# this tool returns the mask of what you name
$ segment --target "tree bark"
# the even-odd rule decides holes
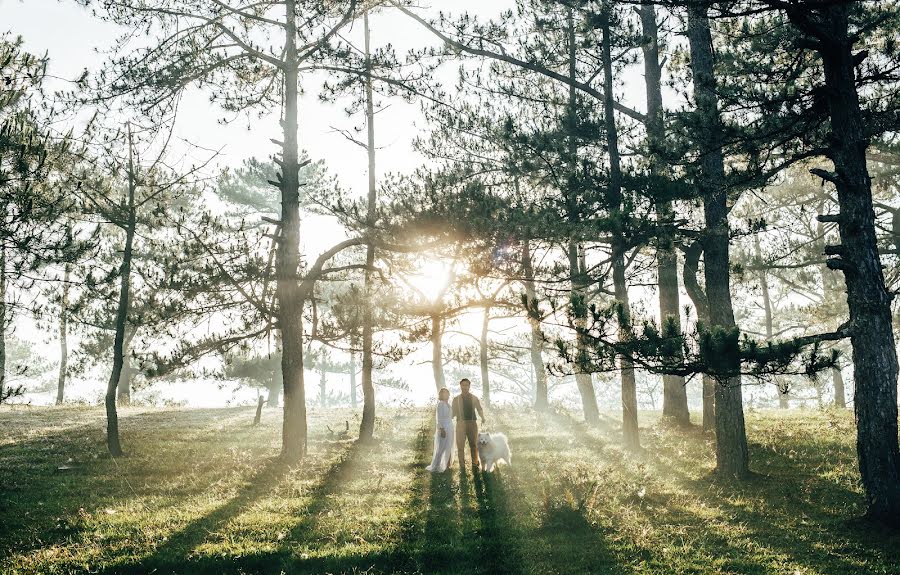
[[[870,178],[866,166],[866,152],[869,142],[856,88],[853,42],[848,33],[850,13],[855,3],[841,3],[822,8],[822,19],[814,22],[805,11],[789,10],[788,14],[800,28],[814,26],[823,63],[827,101],[829,106],[832,135],[829,153],[836,172],[831,177],[837,191],[840,212],[838,223],[841,245],[836,247],[839,258],[829,260],[830,267],[842,270],[845,278],[851,327],[851,341],[854,370],[854,399],[857,429],[857,449],[862,482],[865,487],[869,516],[880,521],[900,524],[900,450],[898,444],[897,380],[898,368],[890,306],[891,297],[886,290],[877,244]]]
[[[442,348],[442,322],[439,314],[433,314],[431,317],[432,330],[431,328],[432,361],[433,375],[437,392],[445,386],[445,381],[443,369]]]
[[[530,355],[535,377],[535,411],[544,412],[549,408],[547,376],[542,354],[544,344],[540,324],[540,319],[537,307],[537,299],[534,281],[534,274],[529,242],[525,240],[522,250],[522,257],[525,295],[526,299],[526,311],[531,332],[530,347]]]
[[[286,45],[284,67],[284,96],[283,145],[281,193],[281,215],[282,233],[276,253],[276,296],[278,304],[277,317],[282,339],[282,367],[284,391],[284,411],[282,437],[282,457],[289,462],[297,462],[305,456],[307,445],[307,421],[303,364],[302,317],[303,303],[297,279],[300,257],[299,170],[298,149],[298,58],[296,44],[296,0],[286,0]]]
[[[361,441],[370,441],[374,435],[375,417],[375,393],[373,381],[373,345],[372,274],[375,258],[375,245],[369,241],[366,252],[365,287],[365,303],[363,311],[362,374],[363,410],[360,426],[359,437]],[[370,234],[374,229],[377,194],[375,168],[374,110],[371,68],[369,19],[367,10],[364,14],[364,36],[366,75],[365,82],[366,98],[367,146],[368,168],[367,226]]]
[[[490,406],[490,393],[489,370],[488,339],[490,315],[491,306],[485,306],[479,343],[479,359],[482,383],[482,400],[487,408]]]
[[[120,290],[115,323],[115,332],[113,350],[113,365],[105,396],[105,403],[107,418],[107,445],[111,456],[116,457],[123,455],[119,434],[117,406],[117,390],[123,370],[125,355],[125,340],[130,292],[130,275],[133,252],[133,239],[135,234],[136,220],[135,193],[137,184],[133,160],[133,145],[130,123],[128,129],[128,143],[129,149],[128,178],[127,220],[124,225],[126,235],[120,272]]]
[[[577,355],[575,369],[576,384],[582,401],[584,420],[591,424],[599,424],[599,412],[591,374],[585,371],[584,367],[588,344],[584,332],[586,319],[580,311],[575,318]],[[577,125],[576,92],[574,86],[570,85],[568,95],[568,165],[569,179],[566,197],[569,222],[575,224],[579,221],[577,162],[578,145],[577,138]],[[586,279],[579,255],[579,247],[575,239],[569,239],[568,254],[570,272],[571,292],[573,300],[583,300],[585,296]],[[567,15],[569,78],[574,81],[576,77],[576,62],[575,31],[573,9],[568,6]],[[585,303],[576,307],[584,307]]]
[[[621,169],[618,145],[618,130],[615,122],[611,38],[609,15],[609,8],[606,4],[601,12],[602,50],[602,60],[604,75],[604,117],[610,170],[607,190],[608,208],[614,220],[619,222],[624,216],[622,212],[623,203]],[[632,361],[622,355],[619,359],[621,377],[623,430],[623,444],[626,449],[634,451],[640,448],[637,393],[635,373]],[[630,339],[630,305],[626,275],[625,254],[627,247],[624,243],[622,229],[615,229],[613,235],[614,239],[611,247],[614,296],[621,309],[619,315],[619,341]]]
[[[646,124],[652,196],[654,200],[657,222],[657,245],[656,250],[661,328],[669,323],[675,333],[681,333],[678,275],[678,262],[674,242],[674,209],[673,202],[665,198],[665,193],[659,184],[665,180],[667,170],[664,158],[665,136],[661,83],[661,72],[655,4],[641,3],[640,10],[643,40],[642,44],[647,105],[647,120]],[[685,378],[681,376],[663,375],[663,417],[669,422],[682,426],[690,425],[690,419]]]
[[[357,395],[356,362],[356,352],[351,350],[349,367],[350,371],[350,394],[351,406],[354,410],[358,405]]]
[[[66,263],[64,269],[62,292],[60,306],[59,336],[60,338],[60,362],[58,374],[56,405],[62,405],[64,400],[64,394],[67,375],[68,345],[67,347],[67,324],[68,302],[70,273],[71,265]]]
[[[704,253],[704,275],[711,329],[729,331],[736,330],[730,288],[728,211],[723,154],[723,133],[718,107],[710,25],[707,4],[691,4],[688,8],[688,32],[698,124],[696,138],[701,154],[698,187],[704,202],[705,235],[703,239]],[[749,475],[749,459],[742,402],[741,376],[728,376],[717,379],[715,416],[716,424],[716,470],[719,474],[740,479]],[[740,365],[732,365],[727,367],[730,373],[739,373]],[[735,355],[734,362],[740,361]]]

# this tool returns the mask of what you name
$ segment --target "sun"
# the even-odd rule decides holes
[[[416,260],[415,271],[407,276],[407,283],[424,298],[431,302],[437,301],[446,291],[453,275],[455,275],[457,266],[455,262],[446,259],[432,258],[422,256]]]

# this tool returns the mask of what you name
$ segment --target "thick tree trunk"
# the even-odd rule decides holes
[[[534,281],[533,265],[528,240],[523,245],[522,257],[525,295],[526,299],[526,311],[531,332],[530,347],[530,354],[532,365],[535,375],[535,411],[544,412],[549,408],[547,375],[542,355],[544,343],[540,325],[541,321],[537,307],[537,299]]]
[[[298,61],[296,45],[296,13],[295,0],[286,0],[286,46],[284,70],[284,95],[283,146],[281,194],[281,217],[282,233],[276,254],[276,298],[278,303],[277,316],[282,342],[282,367],[284,391],[284,411],[282,437],[282,457],[289,462],[297,462],[305,456],[307,445],[307,420],[303,363],[302,318],[303,304],[297,278],[300,260],[299,168],[298,151]]]
[[[432,326],[431,333],[432,355],[432,361],[433,375],[436,388],[438,391],[445,386],[445,381],[443,369],[442,348],[442,323],[440,315],[436,314],[431,316],[431,322]]]
[[[710,322],[709,329],[727,331],[736,330],[730,287],[728,210],[722,144],[722,128],[719,116],[710,26],[706,5],[693,4],[688,7],[688,31],[696,106],[699,123],[696,140],[701,152],[699,190],[704,202],[705,235],[703,240],[704,250],[704,272]],[[725,476],[744,479],[749,473],[749,459],[742,403],[741,376],[727,376],[717,381],[715,400],[717,472]],[[738,374],[740,365],[729,365],[727,371]]]
[[[599,412],[591,374],[585,370],[588,345],[583,331],[586,327],[585,311],[578,311],[575,318],[576,336],[576,356],[575,375],[576,383],[582,402],[585,421],[591,424],[599,424]],[[568,95],[567,125],[568,135],[568,165],[569,179],[566,197],[569,222],[575,225],[579,219],[578,193],[580,185],[577,172],[578,158],[576,89],[570,85]],[[585,289],[587,284],[586,271],[581,264],[583,259],[579,257],[579,247],[575,239],[570,239],[568,249],[572,302],[581,301],[574,306],[576,310],[585,309]],[[568,52],[569,76],[574,81],[577,76],[576,69],[577,61],[576,57],[575,30],[573,10],[570,6],[567,11]]]
[[[604,75],[604,118],[610,169],[607,195],[610,212],[614,219],[621,220],[623,207],[621,167],[618,146],[618,132],[615,120],[614,101],[614,82],[612,65],[611,36],[608,7],[604,7],[601,12],[602,46],[602,59]],[[625,357],[619,357],[621,376],[623,431],[623,444],[627,450],[638,450],[640,446],[637,393],[635,373],[632,361]],[[611,248],[612,254],[612,270],[615,298],[621,308],[620,314],[619,341],[630,339],[630,305],[626,275],[625,254],[627,247],[624,243],[622,230],[616,229],[613,234],[614,238]]]
[[[489,359],[488,350],[489,343],[488,339],[489,329],[490,313],[491,307],[485,306],[479,343],[479,359],[482,383],[482,400],[485,406],[490,407]]]
[[[362,374],[363,410],[359,434],[360,441],[372,440],[375,423],[375,393],[373,381],[373,344],[372,274],[375,258],[375,246],[371,242],[367,244],[365,279],[365,303],[363,311]],[[368,11],[364,15],[364,35],[366,74],[366,111],[367,133],[368,179],[367,216],[368,232],[372,233],[374,229],[377,194],[376,183],[375,164],[374,112],[370,51],[370,36]]]
[[[877,245],[870,179],[866,165],[867,133],[855,84],[855,66],[852,42],[848,32],[851,2],[824,7],[819,39],[831,122],[830,156],[836,170],[831,178],[837,190],[840,213],[837,217],[841,246],[829,246],[825,252],[840,256],[829,261],[830,267],[842,270],[845,277],[851,326],[851,341],[854,370],[854,398],[857,428],[857,448],[860,470],[868,504],[868,516],[880,520],[900,524],[900,450],[898,444],[897,378],[898,368],[890,306],[891,297],[886,290]],[[808,15],[794,13],[791,18],[809,24]]]
[[[350,396],[351,406],[354,410],[358,406],[357,391],[357,382],[356,371],[357,367],[356,360],[356,351],[350,351],[350,361],[349,365],[350,373]],[[363,436],[361,432],[359,436]]]
[[[666,178],[666,166],[663,154],[665,139],[661,82],[661,71],[658,40],[658,28],[655,6],[650,3],[643,3],[640,8],[643,42],[644,69],[647,105],[647,119],[646,123],[651,183],[658,225],[656,250],[661,328],[669,323],[676,334],[681,332],[677,257],[674,241],[674,211],[673,202],[662,198],[666,195],[657,182],[663,182]],[[673,375],[663,375],[663,416],[668,422],[687,427],[690,423],[685,377]]]
[[[125,357],[125,342],[130,292],[130,275],[133,252],[133,242],[136,224],[135,191],[137,183],[134,170],[131,131],[129,124],[128,130],[129,148],[127,221],[125,225],[126,236],[120,272],[120,290],[115,323],[115,332],[113,350],[113,365],[105,396],[105,403],[107,418],[107,444],[111,456],[116,457],[123,455],[119,435],[117,405],[116,406],[117,390],[122,373]]]
[[[64,401],[64,394],[67,375],[68,348],[67,343],[67,325],[68,303],[70,272],[71,266],[67,262],[64,269],[62,292],[60,303],[60,317],[59,326],[60,348],[60,363],[58,373],[56,405],[62,405]]]

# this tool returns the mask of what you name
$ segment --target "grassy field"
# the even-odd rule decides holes
[[[626,455],[617,446],[618,424],[610,418],[598,429],[587,429],[566,414],[541,417],[529,412],[492,412],[490,427],[509,434],[515,465],[490,476],[454,471],[434,476],[423,470],[431,455],[432,415],[426,411],[387,411],[378,422],[379,444],[363,448],[339,435],[346,419],[355,431],[355,416],[345,411],[311,411],[310,455],[302,465],[288,468],[276,459],[281,421],[276,411],[265,411],[263,425],[251,428],[252,408],[209,410],[125,409],[121,423],[128,457],[114,461],[103,454],[103,411],[97,408],[4,408],[0,412],[0,573],[349,573],[669,574],[744,573],[801,575],[900,573],[900,537],[854,519],[864,511],[854,454],[852,417],[845,412],[747,413],[752,463],[758,477],[741,485],[712,479],[712,445],[700,432],[664,430],[645,417],[642,455]]]

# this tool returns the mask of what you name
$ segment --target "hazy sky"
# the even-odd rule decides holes
[[[0,0],[0,31],[9,31],[24,38],[26,49],[34,53],[50,55],[50,75],[71,79],[77,78],[85,68],[97,71],[106,57],[102,52],[110,46],[120,30],[117,26],[99,20],[70,0]],[[357,194],[364,194],[367,184],[365,151],[336,132],[335,128],[348,129],[362,125],[361,117],[348,118],[340,102],[334,104],[322,103],[318,97],[322,78],[307,76],[300,80],[305,93],[301,106],[300,141],[312,158],[324,160],[330,172],[336,174],[344,187]],[[224,127],[216,121],[224,115],[210,105],[207,95],[195,90],[182,99],[177,132],[181,136],[203,147],[224,150],[220,163],[237,167],[242,159],[252,156],[267,158],[278,150],[269,138],[280,138],[277,113],[254,123],[249,131],[244,118]],[[421,159],[411,150],[411,141],[425,126],[417,103],[407,104],[398,99],[390,102],[376,115],[376,143],[378,147],[378,176],[391,172],[408,172],[421,164]],[[371,17],[371,28],[374,47],[389,41],[401,56],[410,48],[435,44],[435,38],[418,24],[394,10]],[[336,242],[341,232],[321,217],[304,221],[302,235],[306,252],[313,256]],[[490,17],[513,3],[508,1],[453,0],[452,9]],[[420,364],[412,371],[425,381],[413,386],[430,395],[433,391],[429,366]],[[456,65],[452,64],[438,74],[445,84],[454,82]],[[361,22],[344,34],[352,39],[361,37]],[[446,10],[449,4],[435,0],[432,4]]]

